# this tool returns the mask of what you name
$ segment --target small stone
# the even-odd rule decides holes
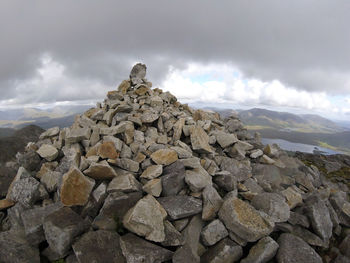
[[[202,240],[204,245],[209,246],[211,246],[215,244],[227,236],[228,236],[228,232],[223,223],[218,219],[216,219],[209,224],[205,227],[203,229],[201,233]]]
[[[67,173],[63,177],[62,183],[60,191],[60,198],[62,203],[67,206],[84,205],[86,204],[89,198],[91,192],[96,182],[92,179],[83,175],[77,168],[73,168]]]
[[[165,262],[170,261],[173,255],[173,252],[149,242],[135,235],[128,233],[120,238],[120,244],[123,254],[125,257],[127,262],[138,263]],[[108,262],[107,260],[103,262]]]
[[[119,153],[116,150],[114,142],[110,142],[106,141],[108,142],[104,142],[98,146],[97,155],[101,157],[103,159],[115,159],[119,157]]]
[[[46,239],[49,244],[51,249],[55,252],[63,257],[66,255],[70,248],[74,238],[82,233],[87,227],[87,225],[82,218],[69,207],[64,207],[52,213],[45,218],[43,226],[45,234]]]
[[[192,170],[186,170],[185,181],[190,188],[192,192],[198,192],[200,191],[207,186],[212,184],[212,177],[208,174],[206,170],[201,167],[200,168],[196,168]]]
[[[173,163],[178,160],[178,156],[176,152],[176,151],[169,149],[160,149],[155,152],[151,154],[151,158],[156,164],[161,165],[169,165]]]
[[[107,190],[108,193],[119,191],[127,193],[129,192],[133,192],[140,191],[142,187],[142,186],[133,175],[128,173],[128,174],[119,175],[114,178],[109,184]]]
[[[277,241],[279,245],[279,248],[276,256],[277,262],[282,263],[291,263],[295,262],[306,263],[322,263],[322,259],[315,251],[312,247],[311,247],[304,241],[300,238],[288,233],[283,233]]]
[[[162,165],[152,165],[148,167],[147,168],[143,173],[142,173],[140,177],[143,178],[149,179],[153,179],[158,177],[163,173],[163,169]]]
[[[278,243],[275,241],[270,237],[266,237],[261,239],[260,239],[258,243],[256,244],[251,248],[247,257],[241,260],[241,263],[265,263],[270,261],[276,254],[279,247]]]
[[[144,185],[142,189],[149,194],[153,195],[151,196],[159,197],[162,191],[162,184],[161,179],[157,178],[151,180]]]
[[[105,182],[103,182],[93,191],[92,196],[96,202],[97,203],[102,203],[104,201],[107,194],[107,183]]]
[[[137,84],[139,83],[138,81],[135,83],[135,79],[140,81],[141,84],[142,80],[143,79],[144,79],[146,75],[146,69],[147,69],[146,65],[141,63],[136,63],[138,64],[134,65],[130,73],[130,80],[134,83],[132,84]]]
[[[77,143],[83,140],[90,140],[91,130],[90,128],[77,128],[75,129],[68,129],[68,131],[65,138],[66,143],[72,144]]]
[[[303,202],[303,200],[301,195],[299,192],[295,191],[293,187],[288,187],[288,188],[282,191],[281,190],[281,194],[285,197],[290,208],[291,209],[295,208],[297,206],[302,204]]]
[[[115,232],[101,230],[86,233],[76,242],[72,246],[75,255],[79,262],[101,262],[126,263],[126,261],[121,250],[120,240],[120,236]]]
[[[37,151],[38,154],[43,158],[50,162],[56,159],[58,155],[58,151],[54,146],[47,144],[43,144]]]
[[[138,203],[125,214],[123,221],[124,227],[133,232],[141,236],[145,236],[146,239],[151,241],[160,242],[164,241],[165,237],[164,226],[164,222],[163,222],[167,215],[166,211],[164,209],[157,201],[153,196],[149,195],[137,202]]]
[[[269,221],[250,205],[234,196],[233,196],[226,199],[223,204],[219,212],[219,217],[224,223],[227,229],[231,231],[241,238],[250,242],[254,242],[261,238],[270,234],[273,230],[274,224]]]
[[[225,238],[218,243],[214,246],[210,247],[201,257],[201,262],[204,263],[215,263],[238,262],[241,257],[242,257],[243,253],[242,247],[238,245],[234,242],[228,238]]]
[[[202,219],[206,221],[212,220],[216,217],[217,213],[220,209],[223,202],[222,198],[221,197],[217,192],[215,188],[211,185],[207,185],[204,189],[202,193],[203,200],[203,204]]]
[[[209,137],[206,133],[200,126],[196,125],[191,128],[190,136],[192,147],[193,150],[202,153],[212,153],[213,151],[210,146],[209,143]]]
[[[278,194],[274,193],[262,193],[257,195],[256,195],[253,199],[251,203],[255,208],[264,212],[269,215],[274,222],[285,222],[289,219],[290,213],[290,209],[288,205],[285,201],[283,197]]]
[[[51,171],[49,171],[43,175],[42,176],[40,180],[43,185],[44,185],[48,192],[52,192],[56,191],[59,184],[62,178],[62,174],[59,172]]]
[[[257,150],[252,151],[250,155],[250,158],[255,159],[261,157],[263,155],[263,151],[259,149],[255,149]]]
[[[175,220],[191,216],[200,213],[202,210],[202,201],[199,199],[194,198],[189,196],[167,196],[169,197],[164,197],[158,198],[159,203],[162,205],[167,212],[171,220]]]
[[[109,165],[105,160],[98,163],[91,163],[90,167],[86,170],[83,173],[90,177],[97,180],[112,179],[117,176],[117,174],[113,168],[109,166]]]

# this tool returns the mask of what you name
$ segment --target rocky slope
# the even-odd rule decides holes
[[[105,102],[77,117],[72,127],[63,129],[55,128],[49,129],[40,136],[40,140],[27,146],[26,151],[18,160],[20,167],[5,197],[1,202],[0,262],[43,262],[59,260],[69,262],[267,262],[322,262],[321,256],[328,262],[348,262],[350,247],[350,206],[347,186],[340,182],[336,184],[327,180],[315,166],[307,166],[297,159],[289,156],[275,145],[268,145],[264,150],[258,136],[251,138],[235,115],[222,121],[218,114],[195,110],[178,102],[174,96],[159,89],[151,89],[152,84],[145,79],[146,69],[144,65],[138,64],[131,70],[130,79],[122,82],[116,91],[108,92]]]

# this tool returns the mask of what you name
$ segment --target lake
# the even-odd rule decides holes
[[[276,139],[262,138],[262,142],[265,146],[267,144],[271,144],[275,143],[279,145],[281,149],[294,152],[297,151],[308,153],[312,153],[315,149],[316,146],[318,150],[324,152],[321,154],[330,155],[335,154],[339,154],[339,152],[333,151],[333,150],[322,147],[307,144],[290,142],[286,140],[280,139]]]

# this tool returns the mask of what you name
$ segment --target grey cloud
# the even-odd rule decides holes
[[[171,66],[183,68],[190,62],[207,63],[229,63],[237,66],[248,77],[255,77],[266,81],[275,79],[301,90],[324,91],[335,94],[344,94],[349,92],[350,60],[350,36],[348,28],[350,21],[350,2],[346,0],[335,1],[331,0],[289,1],[270,0],[266,1],[224,0],[219,2],[206,0],[190,1],[161,1],[151,0],[143,1],[87,0],[35,1],[3,0],[0,4],[0,30],[1,34],[0,55],[0,87],[2,94],[1,99],[16,96],[13,84],[30,79],[40,65],[39,56],[45,53],[51,54],[54,59],[66,67],[66,74],[75,79],[99,81],[107,86],[113,86],[128,75],[131,65],[140,60],[149,66],[148,78],[154,82],[160,82]]]

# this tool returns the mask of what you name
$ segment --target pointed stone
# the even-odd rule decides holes
[[[157,178],[151,180],[144,185],[142,189],[149,194],[150,194],[155,197],[159,197],[162,191],[162,186],[161,179]]]
[[[193,150],[202,153],[212,153],[213,151],[210,146],[209,143],[209,137],[206,133],[200,126],[196,125],[191,128],[190,136],[192,147]]]
[[[109,166],[109,165],[106,161],[102,161],[98,163],[91,163],[90,167],[86,170],[83,173],[90,177],[97,180],[110,179],[112,179],[117,176],[117,174],[113,168]]]
[[[132,174],[125,174],[123,175],[119,175],[114,178],[109,184],[107,190],[108,193],[120,191],[125,193],[132,192],[140,191],[142,187],[142,186]]]
[[[209,186],[205,187],[202,193],[203,200],[203,204],[202,219],[206,221],[207,221],[211,220],[215,218],[223,203],[223,201],[221,197],[217,192],[215,188],[211,185],[207,185]]]

